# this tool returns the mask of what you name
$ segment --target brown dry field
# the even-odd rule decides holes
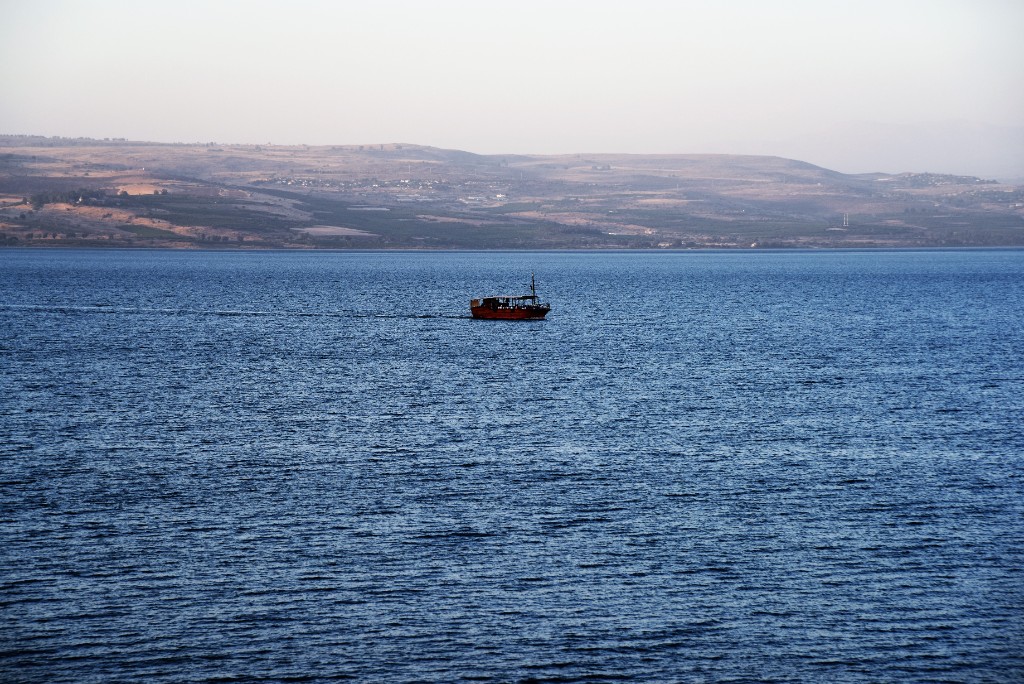
[[[318,236],[346,236],[375,237],[374,233],[370,233],[356,229],[337,226],[317,225],[298,229],[301,232]]]

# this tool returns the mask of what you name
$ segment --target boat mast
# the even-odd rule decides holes
[[[535,275],[532,271],[531,274],[531,293],[534,299],[536,299],[535,280]]]

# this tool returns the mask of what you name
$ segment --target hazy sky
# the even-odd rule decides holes
[[[181,142],[349,144],[407,142],[487,153],[641,152],[650,153],[768,153],[799,158],[843,171],[914,170],[990,173],[1024,171],[1024,0],[686,1],[610,0],[564,1],[298,1],[0,0],[0,132]]]

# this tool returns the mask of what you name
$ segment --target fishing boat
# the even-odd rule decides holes
[[[519,320],[534,320],[543,319],[551,309],[550,304],[542,302],[536,293],[534,277],[531,273],[530,295],[519,295],[491,296],[471,300],[471,311],[473,318],[484,319]]]

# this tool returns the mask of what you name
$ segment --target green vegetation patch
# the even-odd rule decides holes
[[[118,229],[124,231],[131,233],[139,237],[148,238],[155,238],[173,240],[189,240],[188,237],[179,235],[173,232],[158,228],[147,226],[124,224],[118,226]]]
[[[246,205],[221,198],[214,198],[189,195],[139,195],[121,198],[123,206],[148,209],[151,215],[179,226],[202,226],[220,229],[230,229],[258,233],[283,233],[296,226],[296,222],[267,212],[263,212]]]

